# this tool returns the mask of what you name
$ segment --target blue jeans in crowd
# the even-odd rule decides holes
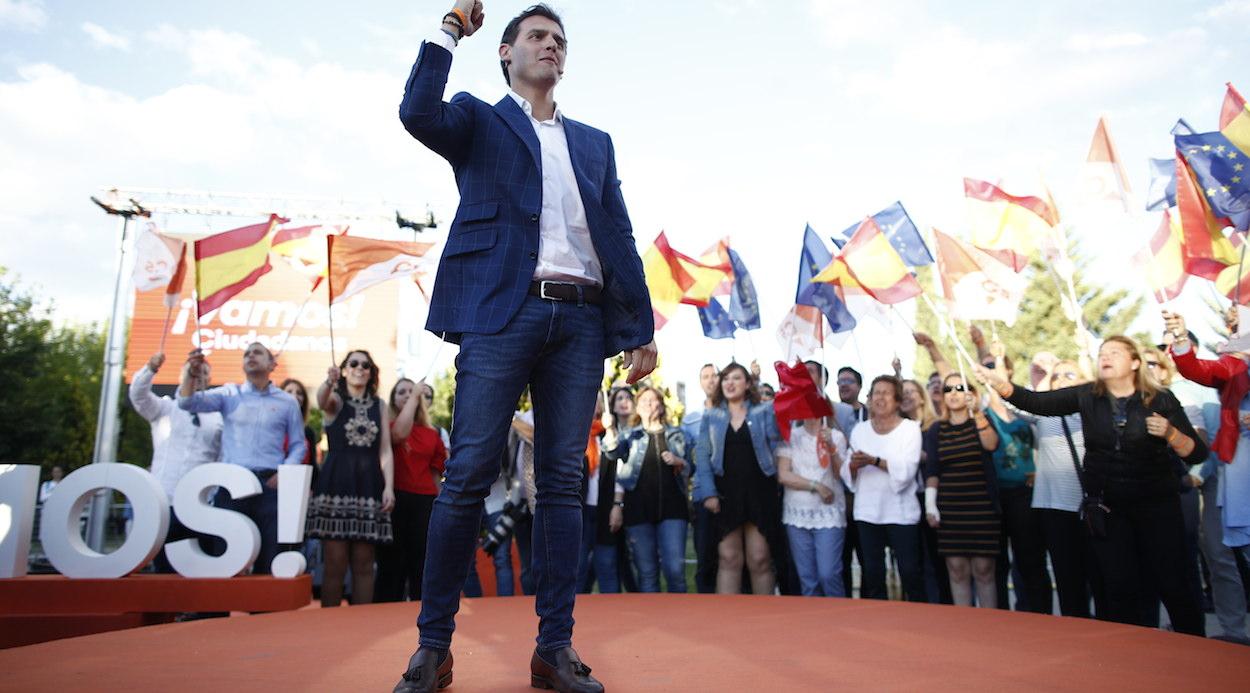
[[[626,527],[635,566],[639,575],[639,590],[644,593],[660,592],[659,574],[662,567],[668,593],[685,593],[687,589],[685,575],[686,534],[688,522],[678,519],[667,519],[655,524],[647,523]]]
[[[270,488],[266,483],[270,477],[276,475],[276,470],[267,470],[257,474],[263,491],[259,494],[235,500],[224,487],[218,487],[213,503],[214,507],[241,513],[253,521],[259,530],[260,542],[260,550],[252,568],[252,574],[264,575],[271,574],[271,563],[275,556],[286,547],[278,544],[277,540],[278,518],[278,494],[276,488]],[[213,541],[217,547],[217,555],[223,554],[226,549],[225,541],[218,537]]]
[[[528,596],[534,594],[533,576],[531,570],[532,548],[531,544],[533,527],[531,516],[527,513],[515,524],[513,537],[506,542],[501,543],[492,556],[496,579],[496,596],[515,596],[515,578],[511,556],[512,545],[515,540],[519,557],[521,573],[520,578],[522,593]],[[503,512],[495,512],[487,514],[486,527],[493,527]]]
[[[845,529],[836,527],[815,529],[803,528],[786,525],[791,554],[799,579],[803,596],[846,597],[842,578],[842,550],[845,537]]]
[[[460,596],[477,539],[484,500],[499,473],[499,462],[518,400],[528,384],[535,414],[534,457],[537,490],[531,561],[539,620],[537,644],[544,651],[571,646],[582,518],[582,462],[603,371],[604,329],[598,305],[553,302],[529,295],[508,325],[495,334],[463,333],[456,363],[456,401],[445,480],[431,517],[421,611],[418,621],[421,647],[449,649]]]

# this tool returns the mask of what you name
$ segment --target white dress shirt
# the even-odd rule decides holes
[[[195,415],[179,408],[173,398],[156,396],[152,391],[153,372],[146,365],[134,376],[129,389],[129,397],[137,412],[150,423],[153,448],[151,471],[162,486],[171,501],[178,482],[190,469],[201,464],[220,461],[223,421],[221,413],[209,412]]]
[[[584,207],[571,162],[561,111],[556,107],[552,119],[541,121],[534,118],[531,104],[515,92],[509,90],[509,94],[528,116],[540,144],[542,184],[542,207],[539,219],[539,250],[534,279],[603,286],[603,271],[590,235]],[[453,53],[456,43],[449,34],[439,29],[429,40]]]

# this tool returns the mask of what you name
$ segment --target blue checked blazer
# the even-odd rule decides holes
[[[426,329],[456,343],[463,333],[494,334],[505,327],[524,302],[538,259],[542,183],[540,145],[528,115],[507,95],[494,106],[462,92],[446,103],[442,101],[452,57],[443,47],[424,42],[406,86],[399,112],[401,121],[412,136],[451,163],[461,198],[436,275]],[[650,343],[655,328],[643,271],[617,177],[612,141],[606,133],[567,118],[563,119],[570,156],[593,243],[604,272],[602,313],[605,333],[605,357]]]

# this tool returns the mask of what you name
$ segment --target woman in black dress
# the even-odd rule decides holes
[[[994,566],[1000,550],[1001,524],[997,507],[994,465],[991,454],[998,444],[998,434],[978,407],[977,391],[957,373],[948,375],[943,382],[943,416],[929,427],[924,436],[925,500],[926,519],[929,525],[937,530],[937,551],[945,560],[954,605],[969,606],[973,604],[970,577],[975,581],[977,602],[982,608],[994,608],[998,605]]]
[[[318,481],[309,503],[307,529],[309,536],[322,539],[326,569],[321,594],[322,606],[339,606],[342,598],[344,578],[350,560],[353,581],[352,604],[371,603],[373,599],[375,544],[392,541],[392,529],[389,514],[394,505],[393,463],[389,414],[378,396],[378,368],[366,351],[356,350],[348,353],[339,368],[330,367],[327,379],[317,390],[318,403],[325,415],[325,426],[329,447]]]
[[[1060,416],[1080,412],[1086,447],[1082,475],[1084,491],[1094,502],[1086,502],[1086,517],[1093,530],[1092,547],[1104,582],[1110,620],[1144,626],[1142,608],[1145,576],[1153,574],[1155,585],[1177,632],[1204,636],[1206,619],[1186,580],[1184,524],[1171,451],[1191,465],[1203,463],[1209,450],[1193,429],[1176,398],[1147,374],[1137,344],[1125,336],[1108,337],[1099,350],[1097,378],[1094,382],[1049,392],[1035,392],[1011,384],[1002,371],[977,367],[978,374],[1005,399],[1022,410],[1046,416]]]

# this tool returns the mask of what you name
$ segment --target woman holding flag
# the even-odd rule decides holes
[[[1082,506],[1092,539],[1094,552],[1105,583],[1110,620],[1144,626],[1141,604],[1145,592],[1141,576],[1153,573],[1159,594],[1178,633],[1205,635],[1204,615],[1186,581],[1184,525],[1170,451],[1192,465],[1205,461],[1208,447],[1196,434],[1176,398],[1147,375],[1137,344],[1125,336],[1108,337],[1099,351],[1096,381],[1049,392],[1035,392],[1012,384],[1001,368],[976,367],[978,376],[1015,407],[1043,416],[1062,416],[1080,412],[1086,448],[1083,475],[1086,498]]]

